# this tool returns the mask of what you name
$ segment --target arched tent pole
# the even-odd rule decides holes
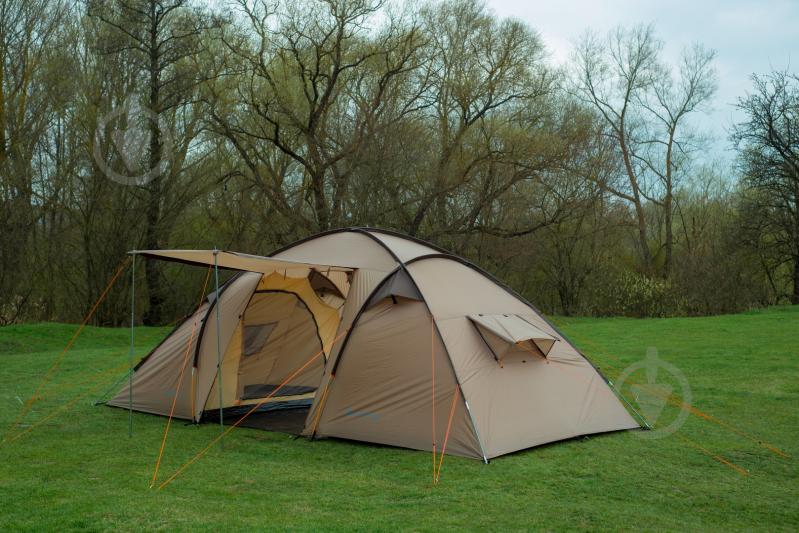
[[[354,227],[330,230],[301,240],[275,251],[271,256],[318,237],[337,233],[350,232],[363,234],[371,239],[383,248],[397,262],[397,267],[386,275],[375,287],[366,298],[353,319],[344,337],[336,359],[333,363],[331,370],[331,378],[328,382],[323,397],[326,397],[327,389],[331,384],[352,332],[355,328],[361,316],[366,310],[370,300],[391,277],[401,271],[405,273],[419,294],[422,294],[418,286],[408,270],[406,265],[413,261],[402,261],[390,248],[371,233],[371,228]],[[461,394],[466,411],[469,416],[484,463],[489,465],[489,461],[477,425],[465,396]],[[447,357],[458,389],[462,391],[461,383],[447,351]],[[310,438],[315,438],[318,421],[321,417],[321,413],[318,413]],[[443,343],[443,338],[433,316],[433,326],[438,337]],[[417,239],[409,239],[418,243],[431,246],[432,248],[439,249],[438,247]],[[423,296],[422,301],[432,318],[432,311]],[[322,409],[324,404],[320,403],[318,409]],[[391,235],[391,231],[380,231]]]
[[[219,288],[218,257],[219,250],[214,249],[214,270],[215,278],[216,336],[217,368],[217,384],[219,399],[219,412],[220,436],[220,448],[224,451],[224,438],[223,404],[222,373],[221,346],[220,313]]]
[[[422,301],[431,316],[435,332],[443,345],[443,337],[436,323],[432,310],[413,277],[406,266],[413,261],[403,261],[384,243],[364,228],[354,228],[353,231],[359,232],[369,237],[385,249],[395,260],[399,264],[398,269],[404,271],[410,281],[422,297]],[[484,463],[489,465],[489,461],[477,425],[465,396],[466,395],[462,395],[463,400],[466,411],[471,421]],[[447,356],[446,359],[449,363],[458,389],[462,390],[461,383],[451,359],[448,351],[444,345]],[[431,246],[436,249],[438,247],[417,239],[412,239],[421,244]],[[340,349],[343,353],[344,346]],[[392,233],[387,231],[383,233]]]
[[[129,403],[128,407],[129,413],[129,437],[133,437],[133,411],[132,407],[133,395],[134,354],[135,328],[135,277],[136,253],[133,251],[131,265],[131,285],[130,306],[131,310],[130,323],[130,338],[129,361],[129,371],[128,375],[129,385]]]

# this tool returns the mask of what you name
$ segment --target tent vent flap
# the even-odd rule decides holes
[[[509,356],[518,355],[522,356],[532,354],[546,358],[558,339],[535,326],[520,316],[513,314],[473,314],[468,317],[473,323],[497,360],[501,365]]]

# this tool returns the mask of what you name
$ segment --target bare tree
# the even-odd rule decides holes
[[[744,174],[743,185],[747,193],[744,199],[744,224],[756,228],[759,244],[770,249],[778,266],[784,265],[788,266],[793,287],[790,299],[793,304],[799,304],[799,76],[785,71],[777,71],[765,76],[753,75],[754,91],[739,99],[738,107],[746,116],[746,120],[736,125],[732,136],[740,151],[740,163]]]
[[[94,0],[89,3],[89,13],[113,29],[108,42],[99,45],[105,54],[127,53],[141,77],[141,91],[146,108],[158,119],[146,121],[148,142],[146,168],[153,172],[150,180],[141,186],[147,191],[146,216],[146,227],[143,245],[149,249],[162,248],[166,241],[171,224],[185,203],[174,199],[173,193],[181,195],[177,179],[185,169],[190,148],[199,131],[199,114],[193,103],[196,97],[196,88],[206,78],[194,61],[204,48],[203,33],[208,29],[220,26],[221,20],[193,6],[186,0],[122,0],[116,1]],[[149,304],[144,321],[154,325],[163,321],[162,307],[165,298],[161,265],[157,261],[146,264],[146,280]],[[176,137],[174,151],[168,154],[164,153],[165,140],[163,134],[165,126]],[[160,170],[168,159],[170,163],[164,173]]]
[[[451,0],[395,3],[384,0],[228,0],[220,4],[187,0],[0,1],[0,321],[74,319],[95,300],[125,250],[135,247],[223,247],[261,252],[329,227],[372,224],[413,233],[479,262],[548,310],[570,313],[655,315],[725,312],[797,297],[796,76],[785,73],[756,78],[755,90],[739,102],[749,118],[734,130],[746,176],[738,184],[719,170],[709,171],[695,154],[702,141],[690,124],[714,92],[713,53],[697,46],[685,50],[679,62],[669,66],[651,27],[617,30],[604,38],[588,35],[575,52],[574,84],[562,83],[569,71],[552,68],[538,33],[520,21],[497,18],[480,0]],[[148,287],[145,321],[164,323],[186,309],[188,287],[204,273],[151,263],[142,275]],[[98,324],[120,324],[128,310],[123,280],[94,316]],[[107,178],[156,167],[163,173],[125,187]],[[224,19],[202,7],[222,5],[229,8]],[[135,144],[119,146],[133,129]]]
[[[676,77],[661,59],[663,43],[655,37],[652,25],[612,31],[604,39],[588,32],[577,46],[574,56],[574,84],[577,96],[594,108],[604,121],[607,135],[613,139],[620,163],[620,179],[602,182],[605,190],[630,203],[636,213],[638,242],[644,271],[653,276],[657,271],[647,216],[646,202],[655,205],[663,212],[665,233],[662,246],[665,252],[661,274],[668,278],[671,269],[674,239],[673,231],[674,195],[678,173],[686,169],[693,146],[690,133],[686,133],[686,117],[708,102],[715,90],[715,73],[711,65],[716,53],[696,45],[684,51]]]
[[[413,210],[405,229],[412,235],[420,234],[423,223],[434,208],[436,220],[430,222],[442,232],[471,232],[490,227],[482,216],[496,208],[495,201],[517,185],[535,175],[542,152],[531,149],[545,99],[553,90],[552,77],[542,61],[544,48],[539,36],[527,26],[516,20],[497,20],[480,2],[473,0],[454,0],[427,7],[424,11],[425,28],[430,38],[430,61],[426,64],[429,86],[423,95],[433,104],[429,108],[430,141],[435,142],[435,155],[426,175],[421,176],[419,197],[412,204]],[[495,228],[496,232],[522,233],[531,228],[522,223],[513,230]],[[457,203],[470,205],[464,209],[453,209]],[[425,231],[429,236],[438,232]]]
[[[716,90],[715,73],[711,66],[716,53],[699,45],[694,45],[682,53],[677,79],[667,68],[657,79],[650,93],[641,102],[642,107],[648,111],[654,123],[648,137],[644,141],[647,146],[641,153],[634,154],[650,173],[657,176],[662,191],[660,200],[654,200],[663,210],[665,233],[663,271],[663,278],[669,278],[672,266],[674,242],[674,200],[678,177],[688,169],[691,161],[691,154],[695,146],[690,132],[686,133],[684,125],[685,117],[707,104]]]
[[[405,98],[401,93],[403,80],[416,65],[418,52],[423,43],[418,26],[392,14],[380,25],[374,19],[384,3],[365,0],[328,0],[294,4],[277,11],[265,2],[240,2],[239,7],[246,20],[244,25],[226,35],[225,39],[231,58],[231,70],[239,74],[235,89],[242,107],[225,109],[218,101],[210,109],[216,130],[230,141],[256,182],[280,211],[306,231],[339,225],[346,217],[345,205],[350,193],[350,183],[370,139],[411,110],[404,102],[389,106],[387,102]],[[307,205],[312,216],[305,216]]]
[[[8,313],[12,320],[28,302],[33,289],[30,274],[35,271],[30,263],[33,258],[31,247],[38,213],[37,206],[43,203],[40,186],[47,186],[39,180],[53,169],[39,159],[48,130],[64,102],[57,95],[57,89],[63,86],[60,46],[63,42],[63,24],[69,13],[69,7],[65,2],[40,0],[0,0],[0,289],[6,301],[0,305],[14,307]]]

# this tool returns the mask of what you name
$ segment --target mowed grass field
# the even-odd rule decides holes
[[[165,424],[165,418],[135,413],[133,438],[128,437],[128,412],[90,403],[124,372],[127,359],[128,330],[87,328],[28,414],[0,447],[0,530],[217,530],[418,530],[725,530],[799,531],[799,308],[781,307],[732,316],[668,319],[558,319],[554,320],[611,380],[651,353],[680,370],[690,386],[694,411],[676,433],[657,439],[644,438],[647,432],[620,432],[553,444],[495,459],[489,464],[446,456],[438,486],[431,484],[431,453],[334,440],[309,441],[262,430],[236,428],[227,436],[224,452],[215,447],[161,491],[149,487]],[[75,329],[74,325],[38,324],[0,328],[0,432],[5,433]],[[179,421],[173,423],[159,477],[164,480],[217,436],[218,425],[188,426]],[[662,412],[652,407],[656,427],[666,427],[679,416],[680,384],[661,368],[656,381],[672,383],[675,395]],[[169,332],[162,328],[139,328],[136,333],[139,357]],[[640,368],[625,381],[624,394],[636,406],[641,390],[629,386],[650,379]]]

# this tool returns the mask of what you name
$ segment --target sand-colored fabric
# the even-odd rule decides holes
[[[244,314],[243,323],[245,327],[258,324],[276,324],[269,337],[258,353],[241,357],[238,372],[238,399],[243,399],[245,387],[258,384],[279,385],[293,373],[320,352],[322,346],[317,333],[313,317],[307,308],[295,294],[278,292],[256,292]],[[324,362],[324,357],[318,357],[299,374],[292,378],[288,385],[316,387],[321,379]]]
[[[331,376],[330,372],[337,359],[345,338],[356,317],[372,293],[381,283],[390,274],[380,270],[358,269],[353,274],[347,299],[341,311],[341,318],[336,336],[337,341],[333,344],[320,382],[319,389],[324,391]],[[309,412],[308,421],[315,420],[321,396],[317,394]],[[303,435],[310,435],[314,432],[310,421],[303,431]]]
[[[312,314],[318,328],[318,334],[324,344],[325,356],[329,355],[339,324],[340,316],[336,308],[330,306],[320,299],[312,287],[308,278],[295,278],[285,277],[278,273],[274,273],[263,277],[258,286],[257,291],[269,290],[291,292],[302,300]],[[310,336],[316,336],[317,332],[309,331]]]
[[[197,309],[194,314],[182,323],[159,345],[151,353],[135,372],[133,378],[133,399],[132,408],[137,411],[163,415],[169,415],[176,392],[178,396],[176,402],[174,416],[178,418],[192,419],[191,400],[191,377],[194,353],[199,335],[200,326],[210,306],[206,303]],[[118,394],[107,403],[110,405],[127,408],[129,404],[129,383],[125,380],[125,384]],[[178,388],[178,381],[185,362],[185,372]]]
[[[481,337],[501,367],[507,362],[513,360],[518,359],[524,362],[531,357],[539,357],[544,358],[547,356],[534,341],[526,340],[511,344],[505,339],[496,335],[490,331],[479,327],[475,325],[477,327]]]
[[[420,256],[438,253],[440,252],[434,248],[403,237],[385,233],[378,231],[371,232],[371,234],[385,244],[401,261],[406,262]]]
[[[325,304],[311,287],[311,282],[307,277],[291,278],[278,273],[262,277],[251,297],[227,348],[223,360],[223,406],[227,407],[254,402],[242,398],[246,386],[261,384],[277,385],[321,350],[320,338],[324,339],[327,346],[331,345],[338,325],[339,315],[337,310]],[[245,347],[244,336],[245,328],[260,325],[273,325],[265,341],[256,354],[248,356],[242,353]],[[300,374],[294,377],[289,384],[293,386],[317,386],[321,378],[324,365],[324,357],[320,357]],[[214,380],[205,410],[218,408],[218,394]]]
[[[489,458],[545,443],[585,434],[640,427],[623,407],[609,387],[585,358],[527,305],[478,272],[456,261],[447,259],[424,259],[410,265],[409,270],[429,305],[437,323],[475,422],[477,432]],[[478,314],[517,314],[541,330],[558,339],[546,359],[533,357],[508,361],[500,367],[468,316]]]
[[[320,300],[326,305],[331,308],[335,309],[340,319],[342,315],[344,304],[346,303],[346,299],[331,293],[327,293],[325,294],[319,295]]]
[[[341,295],[346,299],[350,286],[350,281],[353,275],[353,272],[329,271],[323,271],[322,273],[337,287]]]
[[[243,329],[241,320],[239,321],[224,354],[222,363],[223,393],[223,407],[238,405],[238,374],[239,362],[241,355],[243,342],[242,337]],[[217,388],[217,382],[214,378],[210,391],[207,395],[207,400],[204,410],[207,411],[219,408],[219,396]],[[216,362],[215,359],[207,363],[215,366]]]
[[[327,262],[362,269],[380,270],[386,272],[393,270],[398,265],[391,255],[378,243],[362,232],[345,232],[328,234],[296,245],[274,255],[273,258],[313,264],[323,264]]]
[[[433,328],[430,316],[423,302],[403,300],[395,304],[388,298],[368,310],[358,322],[343,352],[335,377],[331,383],[318,425],[317,435],[334,436],[423,450],[432,450],[433,383],[431,350],[435,351],[436,381],[436,439],[440,448],[443,442],[456,383],[446,352]],[[482,456],[461,396],[458,396],[446,453],[478,458]]]
[[[511,353],[515,355],[524,355],[531,352],[545,357],[551,350],[557,339],[551,335],[534,326],[517,315],[477,314],[468,317],[478,328],[482,336],[494,354],[502,359]]]
[[[343,262],[358,269],[350,274],[351,278],[346,301],[340,311],[340,320],[336,336],[340,340],[331,347],[324,375],[320,384],[320,389],[325,387],[330,377],[329,368],[334,364],[344,336],[374,288],[391,272],[397,268],[397,262],[386,249],[367,235],[354,231],[343,231],[324,235],[294,245],[272,256],[277,259],[312,262],[320,261]],[[314,400],[308,419],[313,419],[319,399],[318,395]],[[306,426],[305,433],[310,433],[310,426]]]
[[[348,296],[342,311],[341,324],[339,328],[339,333],[345,329],[351,326],[353,320],[372,293],[376,289],[389,273],[377,270],[359,269],[354,273],[352,282]]]
[[[280,272],[293,277],[302,277],[307,276],[311,269],[341,271],[345,273],[353,269],[345,265],[339,266],[278,259],[234,252],[206,250],[140,250],[133,253],[147,257],[165,260],[182,262],[197,265],[205,265],[210,266],[216,264],[221,268],[225,268],[253,272],[258,272],[266,274],[273,272]]]
[[[242,274],[230,282],[220,294],[219,303],[214,302],[209,309],[201,337],[197,360],[195,417],[199,418],[207,403],[211,389],[217,375],[217,305],[219,305],[220,347],[222,357],[227,353],[227,349],[235,332],[239,325],[240,318],[259,282],[263,274],[247,272]],[[225,382],[224,365],[223,367],[223,395]]]
[[[287,384],[299,388],[279,398],[314,398],[303,433],[368,441],[430,451],[434,435],[441,449],[451,404],[456,408],[446,453],[484,459],[579,435],[639,427],[593,365],[530,305],[476,269],[431,247],[400,236],[361,228],[334,232],[297,244],[267,259],[237,254],[223,257],[228,268],[257,267],[256,272],[242,273],[226,285],[218,303],[211,297],[197,313],[197,366],[193,414],[189,371],[182,381],[176,416],[195,419],[205,410],[218,408],[217,369],[217,333],[223,353],[222,407],[258,403],[257,395],[280,383],[322,348],[324,356]],[[134,409],[167,415],[187,345],[191,354],[191,321],[183,324],[143,362],[134,377]],[[170,259],[207,264],[208,251],[167,252]],[[109,404],[127,407],[126,387]],[[216,308],[220,310],[220,332],[216,332]],[[434,403],[432,361],[436,368]],[[432,429],[435,402],[436,422]]]

